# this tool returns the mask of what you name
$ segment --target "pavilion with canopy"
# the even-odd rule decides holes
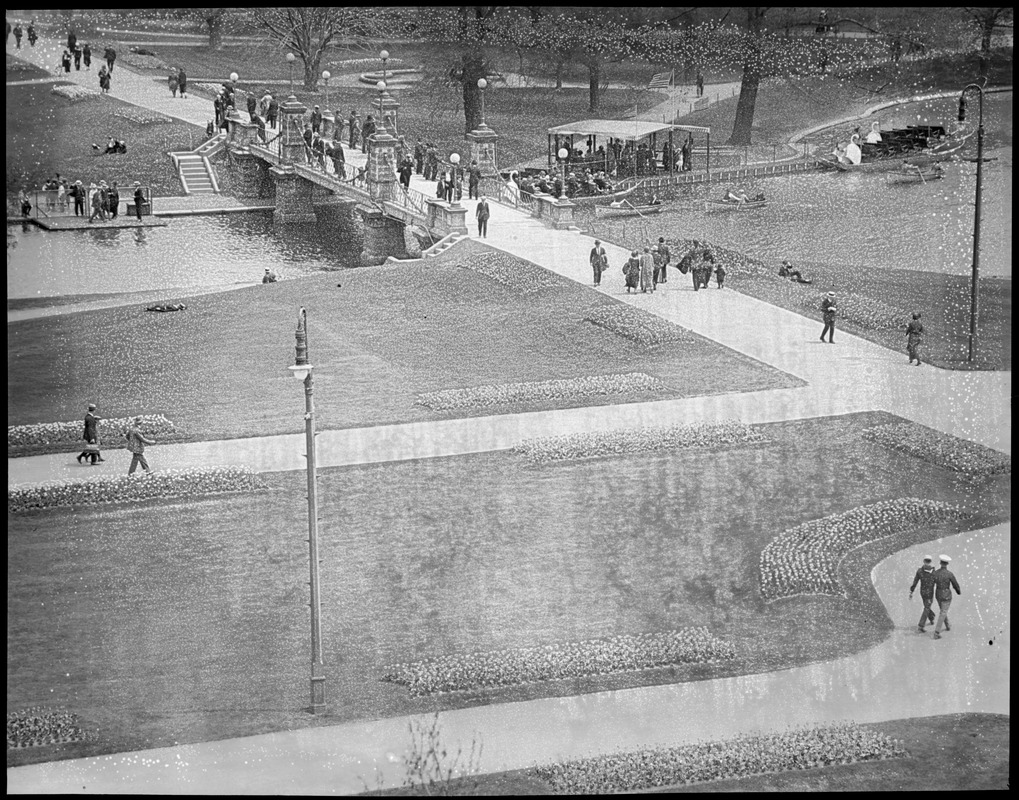
[[[560,149],[565,148],[569,153],[563,166],[584,167],[609,173],[615,170],[618,177],[633,175],[662,173],[667,174],[691,168],[679,163],[683,144],[688,142],[691,150],[703,141],[707,154],[706,168],[710,166],[710,128],[646,120],[611,120],[589,119],[548,128],[548,166],[552,171],[558,162]]]

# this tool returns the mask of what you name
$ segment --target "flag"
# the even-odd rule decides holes
[[[674,76],[674,69],[673,71],[654,74],[648,86],[648,90],[660,90],[667,89],[672,85]]]
[[[638,107],[636,103],[633,106],[624,111],[622,115],[623,119],[636,119],[638,111]]]

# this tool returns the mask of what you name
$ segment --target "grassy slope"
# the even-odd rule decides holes
[[[771,444],[719,452],[691,451],[530,467],[509,452],[326,470],[320,476],[323,629],[332,715],[313,721],[298,710],[306,701],[307,637],[304,475],[295,472],[271,475],[272,493],[193,502],[9,516],[8,703],[11,709],[41,703],[69,708],[100,729],[100,742],[46,751],[18,751],[17,762],[257,733],[261,731],[489,703],[773,670],[866,649],[881,640],[891,625],[868,577],[874,562],[907,545],[1007,518],[1008,477],[969,487],[944,471],[862,440],[861,429],[895,418],[875,413],[766,426]],[[737,646],[737,661],[714,667],[682,667],[429,698],[411,699],[404,688],[379,682],[386,664],[431,656],[703,625]],[[856,506],[905,495],[956,501],[975,515],[943,530],[919,530],[859,548],[842,565],[849,598],[802,597],[765,606],[756,588],[759,553],[777,530]],[[827,468],[832,447],[842,455],[838,476]]]
[[[173,150],[188,149],[197,139],[194,127],[181,122],[141,125],[113,115],[116,109],[128,105],[107,96],[75,103],[53,94],[51,84],[8,86],[6,90],[7,148],[6,152],[7,194],[16,194],[21,187],[36,188],[56,172],[71,180],[81,180],[85,185],[102,180],[128,186],[136,179],[151,186],[154,194],[179,194],[181,190],[179,178],[167,153]],[[103,147],[110,135],[127,142],[128,154],[115,156],[96,155],[90,144],[95,143]]]
[[[1006,790],[1010,783],[1010,719],[1008,715],[961,714],[898,720],[865,725],[903,742],[910,755],[906,758],[795,771],[663,789],[657,793],[852,791],[915,791],[935,781],[939,791]],[[473,777],[451,784],[451,794],[471,795],[548,794],[551,790],[547,784],[524,770]],[[419,796],[425,793],[415,788],[372,793],[388,796]]]
[[[316,397],[320,424],[323,429],[652,399],[668,396],[688,396],[798,385],[798,380],[704,339],[670,344],[649,353],[625,339],[581,320],[586,307],[614,302],[574,282],[552,276],[555,287],[525,296],[457,264],[485,246],[468,241],[437,259],[325,275],[190,299],[187,312],[151,315],[137,305],[8,324],[9,425],[76,418],[81,397],[97,397],[110,417],[144,412],[165,414],[192,438],[211,439],[301,431],[302,396],[286,369],[292,362],[297,308],[308,306],[311,354],[316,367]],[[669,392],[437,412],[415,405],[417,393],[450,388],[639,371],[658,376],[670,386]],[[505,256],[519,270],[538,270],[535,266]],[[92,334],[80,335],[86,321]]]
[[[6,82],[42,79],[48,79],[57,81],[52,74],[35,65],[23,60],[18,57],[7,53],[6,60]]]

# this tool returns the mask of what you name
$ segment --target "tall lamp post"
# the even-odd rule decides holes
[[[305,390],[306,455],[307,463],[309,553],[310,568],[311,660],[310,696],[311,702],[309,710],[313,715],[326,712],[324,663],[321,630],[321,613],[319,577],[317,483],[313,390],[313,368],[308,359],[306,309],[300,309],[296,334],[296,352],[295,365],[289,368],[295,378],[303,381]]]
[[[322,78],[324,82],[325,86],[325,101],[326,109],[329,110],[329,81],[331,77],[331,73],[327,70],[322,72]]]
[[[566,192],[565,187],[565,170],[566,160],[569,155],[569,152],[564,146],[558,150],[557,155],[559,160],[560,170],[561,192],[560,197],[565,196]]]
[[[984,91],[982,86],[974,83],[966,86],[961,92],[959,102],[958,119],[960,123],[965,122],[966,112],[966,93],[974,88],[979,94],[977,140],[977,157],[972,264],[971,287],[971,304],[968,361],[973,363],[977,345],[977,329],[979,314],[979,288],[978,284],[979,274],[981,209],[982,193],[982,175],[984,130],[983,125],[983,109]]]
[[[288,52],[285,57],[289,67],[290,95],[294,94],[293,68],[296,57],[293,52]]]
[[[481,126],[485,126],[485,90],[487,89],[488,83],[485,78],[481,78],[477,81],[477,85],[480,91],[481,97]]]
[[[382,62],[382,81],[386,83],[387,79],[386,63],[390,56],[389,52],[386,50],[382,50],[379,55]]]
[[[383,115],[384,111],[384,96],[387,86],[386,82],[379,80],[376,85],[379,95],[379,121],[377,128],[383,124],[384,119]]]
[[[451,166],[450,179],[453,185],[452,194],[452,201],[449,205],[454,206],[458,205],[458,200],[456,192],[456,175],[461,158],[459,154],[455,152],[452,152],[449,157]]]

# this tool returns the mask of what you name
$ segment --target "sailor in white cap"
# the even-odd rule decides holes
[[[917,570],[909,592],[909,597],[911,600],[916,586],[920,584],[920,594],[923,605],[923,610],[918,625],[918,633],[925,633],[925,626],[928,622],[934,623],[936,618],[932,608],[935,590],[934,568],[931,555],[924,555],[921,567]]]
[[[823,343],[825,340],[825,335],[828,334],[828,343],[833,343],[833,336],[835,328],[835,322],[837,313],[836,296],[834,291],[829,291],[823,299],[821,305],[824,327],[820,339]]]
[[[948,618],[948,613],[953,599],[952,590],[957,594],[961,594],[959,585],[953,573],[947,569],[951,559],[948,555],[943,554],[939,556],[940,568],[934,572],[935,590],[935,597],[939,606],[939,613],[934,634],[935,639],[941,639],[941,631],[943,627],[947,631],[951,630]]]

